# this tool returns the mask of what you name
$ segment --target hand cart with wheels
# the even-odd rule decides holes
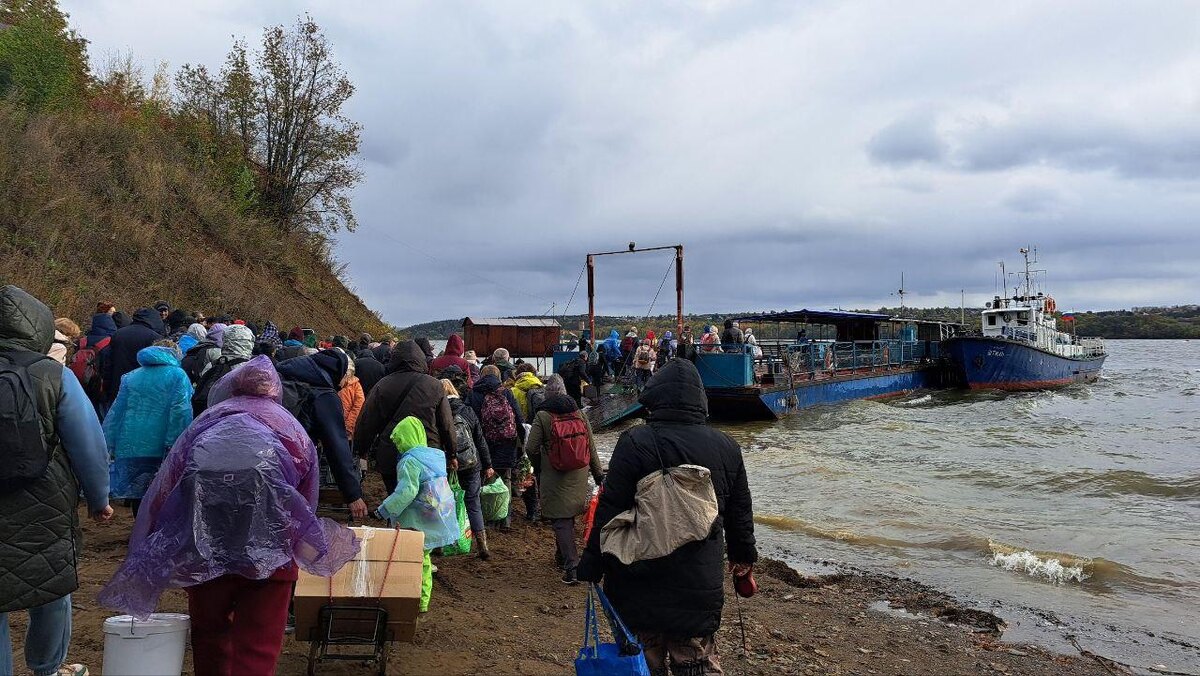
[[[379,676],[385,676],[389,649],[388,612],[381,607],[336,605],[328,604],[320,609],[318,627],[319,638],[311,642],[307,672],[309,676],[315,676],[318,663],[330,661],[358,661],[376,664]],[[358,648],[358,650],[336,650],[338,649]]]

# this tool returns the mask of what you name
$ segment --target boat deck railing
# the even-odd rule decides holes
[[[743,345],[699,346],[697,364],[707,387],[742,387],[788,383],[804,380],[819,380],[882,371],[930,362],[940,356],[939,343],[935,341],[874,340],[868,341],[786,341],[760,340],[757,346]]]

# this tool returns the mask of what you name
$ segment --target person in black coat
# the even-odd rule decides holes
[[[159,312],[152,308],[143,308],[136,311],[132,323],[125,327],[117,329],[109,343],[107,357],[101,361],[101,369],[104,386],[104,396],[109,404],[115,401],[120,385],[121,377],[139,367],[137,353],[157,340],[161,339],[165,329]]]
[[[525,435],[524,420],[519,406],[512,392],[501,385],[499,368],[493,364],[481,368],[481,375],[465,399],[480,421],[484,420],[483,411],[487,396],[498,391],[508,404],[513,414],[516,436],[511,439],[487,439],[493,469],[504,479],[515,499],[519,489],[516,484],[524,451]],[[535,483],[520,493],[525,505],[527,519],[534,522],[539,518],[539,501],[537,488]],[[506,531],[511,527],[512,508],[500,525],[501,531]]]
[[[356,457],[365,457],[372,453],[389,495],[395,489],[397,482],[397,449],[389,438],[394,428],[403,418],[411,415],[421,421],[426,433],[428,447],[441,449],[446,453],[448,471],[457,471],[455,430],[451,408],[440,381],[429,375],[424,353],[416,343],[410,340],[399,344],[393,349],[386,368],[387,374],[373,387],[364,404],[355,427],[354,448]]]
[[[367,508],[363,499],[359,473],[351,455],[349,443],[346,434],[343,408],[336,389],[344,377],[348,367],[348,357],[337,350],[323,350],[314,355],[298,357],[280,362],[276,366],[282,380],[298,382],[308,386],[312,392],[311,417],[307,422],[306,430],[314,442],[321,448],[339,489],[356,520],[366,518]]]
[[[649,411],[649,422],[625,431],[614,448],[594,518],[594,524],[577,572],[578,579],[595,582],[604,581],[604,588],[621,618],[644,644],[649,669],[665,671],[667,654],[690,656],[672,666],[676,673],[709,673],[716,664],[713,638],[720,625],[724,598],[724,554],[737,575],[748,574],[757,558],[754,535],[751,497],[740,447],[731,437],[706,425],[708,409],[705,392],[697,369],[689,360],[671,360],[650,379],[639,400]],[[626,565],[600,550],[600,529],[620,512],[633,508],[637,482],[658,470],[691,463],[710,469],[720,513],[707,539],[685,544],[667,556]]]
[[[369,395],[376,383],[383,378],[386,372],[384,364],[378,361],[370,350],[362,350],[354,361],[355,373],[359,380],[365,397]]]
[[[585,350],[578,353],[577,358],[569,361],[559,368],[558,373],[563,379],[568,395],[575,400],[577,406],[583,407],[583,383],[587,377],[588,361],[588,354]]]

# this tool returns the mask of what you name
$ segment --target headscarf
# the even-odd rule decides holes
[[[224,333],[228,325],[218,322],[210,327],[207,333],[207,338],[213,342],[219,347],[223,347],[224,337]]]
[[[567,393],[564,380],[559,374],[553,374],[546,380],[544,385],[547,396],[557,394],[567,396]]]
[[[279,330],[271,321],[267,321],[257,342],[270,344],[277,348],[281,345]]]

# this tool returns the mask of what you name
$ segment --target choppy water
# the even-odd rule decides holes
[[[1007,636],[1069,650],[1068,635],[1093,652],[1139,667],[1163,664],[1178,671],[1200,671],[1200,341],[1114,341],[1100,382],[1053,392],[1004,394],[933,391],[885,402],[857,402],[813,409],[779,422],[721,426],[744,446],[764,552],[799,562],[827,560],[914,578],[993,610],[1011,623]],[[609,449],[616,435],[605,435]]]

